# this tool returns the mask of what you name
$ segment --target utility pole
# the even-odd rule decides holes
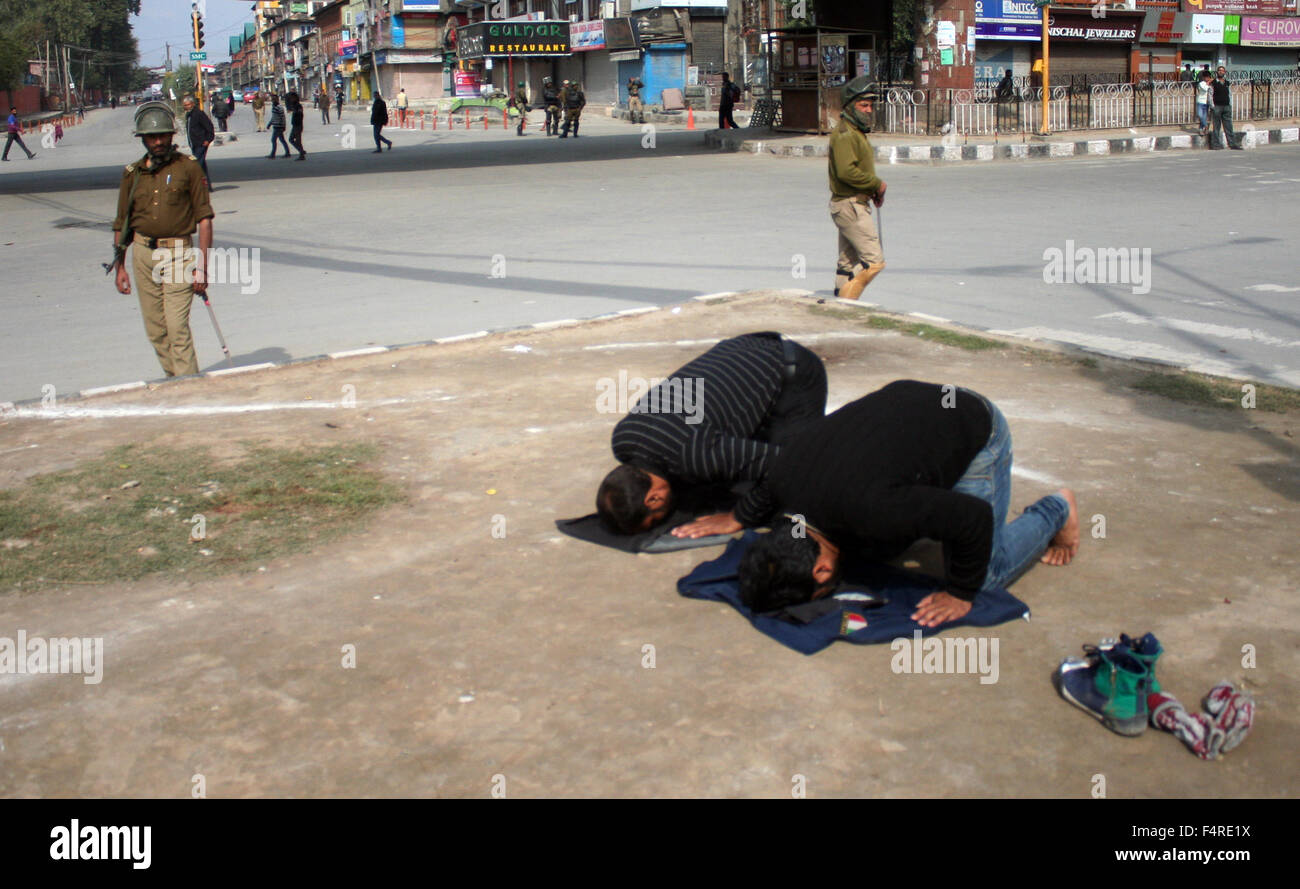
[[[1049,13],[1048,0],[1035,0],[1036,4],[1040,6],[1042,11],[1042,95],[1042,121],[1039,133],[1043,135],[1051,134],[1049,113],[1050,109],[1050,86]]]
[[[70,70],[69,53],[68,46],[64,44],[63,51],[64,91],[65,95],[64,112],[67,113],[71,108],[71,89]]]

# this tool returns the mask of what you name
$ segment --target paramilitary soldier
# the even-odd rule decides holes
[[[559,134],[561,105],[560,92],[556,87],[551,77],[547,76],[543,80],[542,94],[546,117],[545,121],[546,135],[550,136]]]
[[[172,143],[177,121],[169,105],[158,101],[145,103],[136,111],[134,135],[140,136],[147,152],[143,158],[126,166],[121,182],[114,231],[116,286],[123,295],[131,293],[131,282],[126,269],[126,247],[133,241],[132,262],[146,332],[167,377],[199,373],[189,325],[189,314],[194,293],[206,293],[206,259],[212,243],[213,212],[201,167],[194,157],[180,153]],[[197,254],[190,247],[196,226],[200,235]]]
[[[510,103],[516,108],[519,118],[517,129],[517,136],[523,135],[527,112],[532,110],[529,106],[525,82],[519,81],[514,95]]]
[[[643,104],[639,94],[645,84],[638,78],[633,76],[628,78],[627,89],[628,93],[629,121],[645,123]]]
[[[586,103],[585,95],[577,81],[570,81],[561,93],[565,111],[565,119],[560,138],[567,138],[571,127],[575,138],[577,138],[580,121],[580,114]]]
[[[858,76],[844,85],[842,92],[843,111],[839,123],[830,136],[828,169],[831,194],[830,214],[839,231],[835,294],[842,298],[858,299],[864,289],[885,266],[882,248],[872,207],[880,208],[885,196],[886,184],[875,174],[873,149],[866,135],[873,122],[873,101],[878,95],[878,86],[866,76]]]

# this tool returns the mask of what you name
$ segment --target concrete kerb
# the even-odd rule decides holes
[[[1135,365],[1185,370],[1184,366],[1154,358],[1134,358],[1097,348],[1011,336],[983,326],[956,323],[949,319],[920,312],[894,313],[873,302],[843,299],[827,294],[820,297],[815,291],[796,289],[732,291],[698,295],[686,302],[654,306],[637,307],[586,317],[503,327],[438,338],[384,346],[375,345],[272,362],[216,369],[198,374],[108,385],[84,389],[73,395],[59,396],[61,402],[77,402],[138,389],[159,387],[207,378],[220,378],[327,361],[342,360],[423,347],[446,345],[510,333],[553,330],[684,307],[692,302],[719,303],[740,298],[784,297],[799,301],[812,299],[818,302],[863,310],[872,310],[947,327],[957,332],[973,333],[1005,344],[1064,354],[1104,357]],[[44,400],[40,397],[0,403],[0,419],[20,408],[40,406]]]
[[[960,161],[987,161],[1008,159],[1051,158],[1206,148],[1208,138],[1195,134],[1177,134],[1071,141],[948,144],[882,145],[876,147],[876,163],[948,163]],[[802,143],[795,140],[772,135],[756,139],[743,130],[733,131],[709,131],[704,134],[705,144],[721,151],[774,155],[780,157],[826,157],[830,153],[827,142]],[[1300,127],[1240,130],[1244,148],[1300,141]]]
[[[584,324],[673,309],[688,304],[684,302],[662,306],[644,306],[609,312],[589,317],[538,322],[531,324],[507,326],[438,338],[384,346],[374,345],[278,361],[213,369],[199,374],[143,380],[86,388],[73,395],[60,395],[59,401],[81,401],[138,389],[153,388],[207,378],[219,378],[324,361],[340,360],[414,348],[452,344],[494,335],[527,331],[540,331],[579,326]],[[719,302],[745,295],[770,294],[803,297],[813,296],[813,291],[797,290],[734,292],[732,291],[693,296],[690,300],[706,303]],[[16,409],[38,406],[44,402],[41,397],[0,403],[0,418]]]

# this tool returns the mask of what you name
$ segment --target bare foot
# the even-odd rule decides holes
[[[1077,502],[1074,493],[1069,489],[1062,488],[1058,493],[1065,498],[1069,506],[1069,512],[1066,522],[1053,538],[1040,560],[1044,563],[1057,566],[1063,566],[1069,564],[1077,552],[1080,541],[1080,531]]]

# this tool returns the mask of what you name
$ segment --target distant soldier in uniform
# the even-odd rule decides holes
[[[563,92],[563,97],[565,112],[565,119],[560,138],[566,138],[571,127],[575,138],[577,138],[580,121],[580,114],[586,103],[585,95],[577,81],[571,81]]]
[[[882,248],[872,210],[883,203],[887,185],[875,174],[873,149],[866,135],[873,123],[873,102],[878,94],[878,86],[863,74],[846,83],[842,91],[842,116],[830,137],[828,170],[831,194],[830,211],[832,219],[839,230],[835,294],[844,299],[858,299],[863,290],[885,266]]]
[[[525,82],[519,81],[514,95],[510,103],[516,108],[519,118],[517,129],[517,135],[522,137],[526,120],[525,114],[531,110],[528,101]]]
[[[558,135],[560,122],[560,111],[561,107],[560,92],[556,87],[551,77],[547,76],[543,80],[542,94],[546,117],[545,126],[547,136]]]
[[[114,231],[116,287],[123,294],[131,294],[131,282],[126,267],[126,247],[133,242],[132,259],[144,325],[165,374],[169,377],[199,373],[189,325],[189,314],[194,293],[206,293],[206,262],[213,238],[213,213],[202,169],[194,157],[183,154],[172,144],[177,122],[168,104],[154,100],[138,107],[133,135],[140,136],[147,151],[143,158],[126,166],[121,182]],[[199,248],[196,254],[192,248],[192,235],[198,228]]]
[[[257,132],[263,132],[265,129],[264,118],[266,99],[265,93],[258,89],[255,93],[251,103],[255,116]]]
[[[628,92],[629,119],[633,122],[645,123],[643,104],[639,94],[645,84],[638,78],[633,76],[628,79],[627,88]]]

